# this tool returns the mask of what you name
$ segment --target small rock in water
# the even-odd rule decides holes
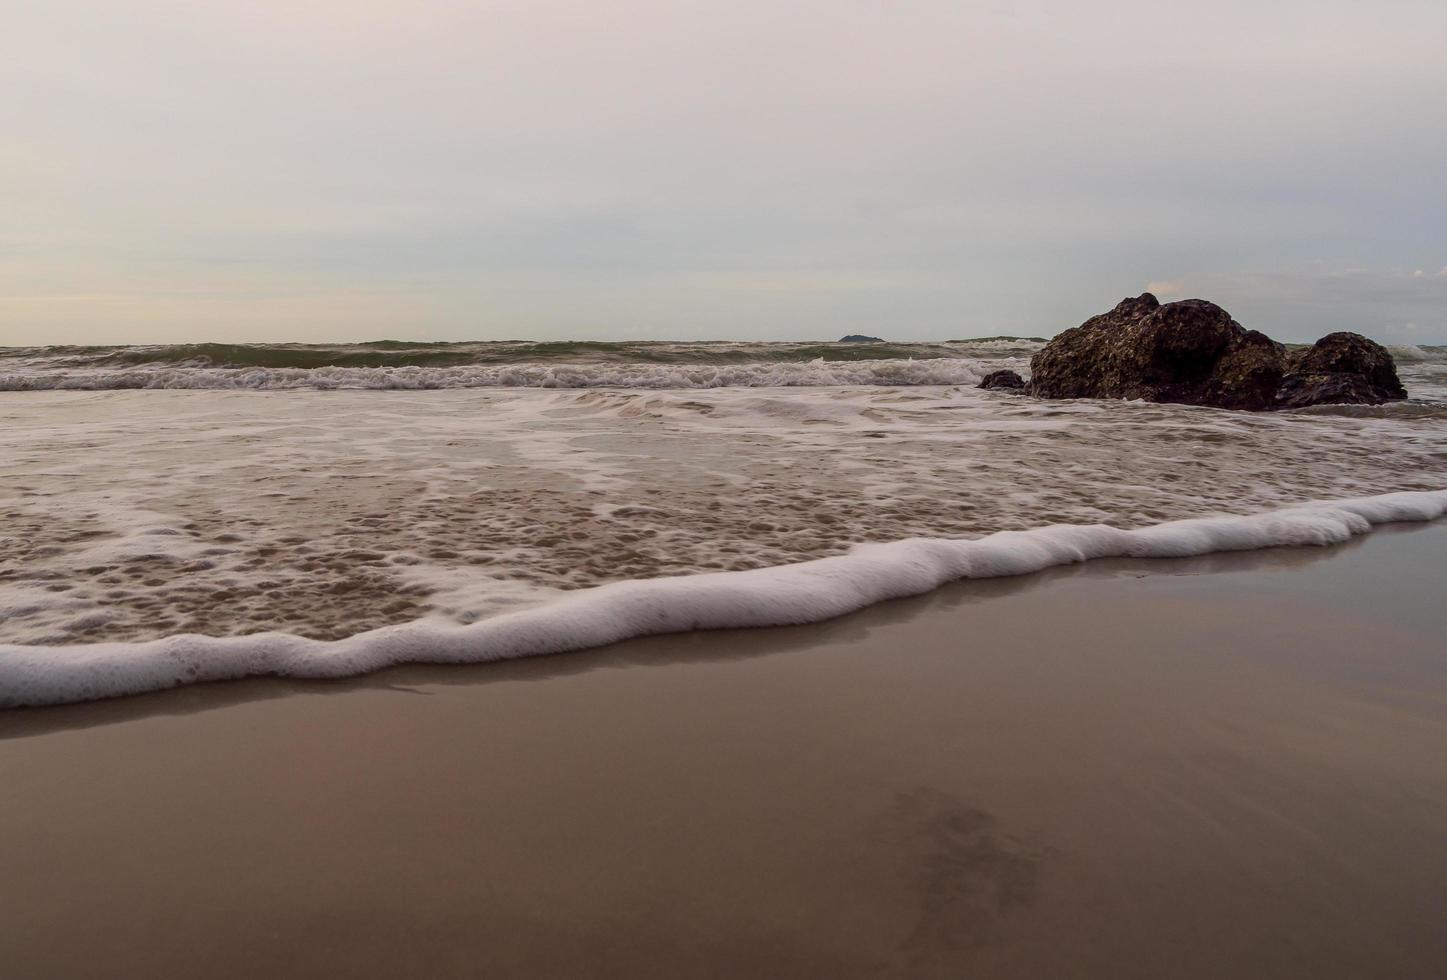
[[[1319,404],[1376,404],[1405,398],[1407,394],[1396,373],[1394,361],[1385,347],[1363,336],[1349,332],[1337,332],[1322,338],[1309,348],[1292,352],[1289,356],[1287,372],[1275,398],[1276,408],[1293,408]]]
[[[983,389],[991,390],[998,389],[1003,390],[1022,391],[1026,385],[1022,377],[1015,371],[1008,369],[1004,369],[991,372],[985,376],[977,387]]]
[[[884,343],[883,339],[871,336],[854,334],[844,336],[837,342],[844,343]]]

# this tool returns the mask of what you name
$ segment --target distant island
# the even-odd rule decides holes
[[[840,338],[839,343],[884,343],[882,338],[864,335],[852,334]]]

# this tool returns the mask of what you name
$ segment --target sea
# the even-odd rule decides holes
[[[1381,406],[1334,406],[1261,414],[1125,401],[1050,401],[975,387],[987,372],[1007,367],[1026,375],[1040,339],[1002,337],[934,343],[553,342],[295,344],[0,348],[0,706],[66,702],[254,674],[342,677],[401,662],[475,662],[588,647],[646,633],[815,621],[955,579],[1010,574],[1108,555],[1151,556],[1338,542],[1386,521],[1435,519],[1447,509],[1447,346],[1391,347],[1410,399]]]

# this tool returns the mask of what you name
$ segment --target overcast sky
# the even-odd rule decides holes
[[[857,331],[904,339],[1054,333],[1149,287],[1164,300],[1199,295],[1219,302],[1244,324],[1292,341],[1350,328],[1388,342],[1447,343],[1447,4],[1439,0],[1108,2],[549,0],[0,0],[0,344],[410,338],[830,338]]]

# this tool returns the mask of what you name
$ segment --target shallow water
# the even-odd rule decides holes
[[[548,600],[561,592],[625,579],[755,568],[844,553],[856,544],[914,537],[967,537],[1058,523],[1106,523],[1128,528],[1211,514],[1249,514],[1295,502],[1447,487],[1443,409],[1428,403],[1346,413],[1244,414],[1188,407],[1094,401],[1046,402],[959,386],[781,388],[723,388],[701,391],[484,389],[441,391],[54,391],[0,393],[0,520],[0,642],[38,644],[147,639],[182,632],[228,635],[270,630],[331,639],[426,615],[461,624]]]

